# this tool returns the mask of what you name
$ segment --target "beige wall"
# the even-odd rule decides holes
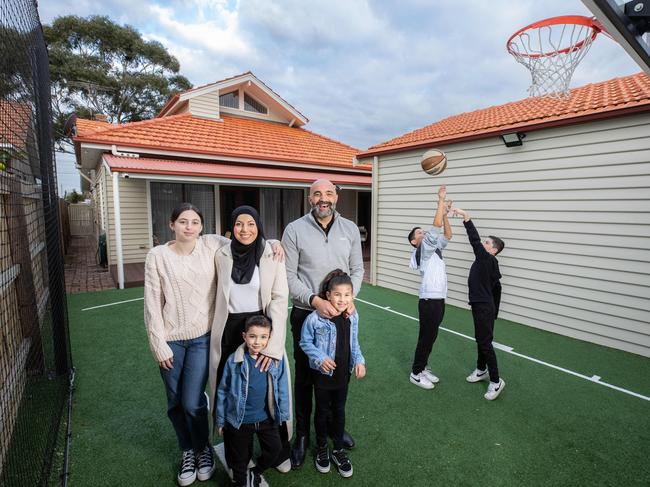
[[[650,356],[650,136],[650,114],[527,133],[522,148],[507,148],[496,138],[439,147],[448,155],[448,170],[433,178],[422,173],[419,161],[424,150],[380,157],[375,169],[377,199],[378,203],[375,214],[378,237],[375,260],[377,285],[417,294],[419,277],[407,268],[410,250],[406,234],[414,225],[428,225],[432,220],[438,185],[446,183],[451,199],[470,212],[481,235],[495,234],[506,241],[506,249],[499,258],[503,278],[504,292],[500,317],[565,335]],[[449,282],[448,303],[467,308],[466,279],[473,257],[461,220],[453,219],[454,236],[445,253]]]
[[[119,180],[123,258],[125,264],[132,263],[144,262],[150,244],[146,182],[142,179],[127,179],[119,177]],[[115,224],[114,217],[112,176],[106,173],[104,178],[107,195],[106,199],[107,207],[108,233],[108,249],[109,265],[117,264],[115,246]]]
[[[219,107],[219,92],[212,92],[190,99],[188,103],[188,110],[195,116],[214,120],[218,120],[220,118]]]

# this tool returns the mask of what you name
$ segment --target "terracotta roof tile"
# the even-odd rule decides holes
[[[210,154],[216,157],[225,156],[319,165],[329,167],[352,168],[353,157],[360,151],[352,147],[301,128],[276,123],[236,117],[222,114],[222,122],[195,117],[188,113],[97,129],[78,122],[78,134],[74,142],[90,142],[112,144],[137,148],[144,148],[191,153]],[[370,166],[357,166],[358,169],[370,170]]]
[[[82,133],[86,135],[97,131],[117,126],[117,125],[102,121],[83,119],[78,118],[76,122],[77,129],[77,133],[80,134]]]
[[[547,97],[528,98],[498,106],[494,106],[449,117],[440,121],[371,147],[360,155],[367,156],[389,151],[395,151],[421,145],[440,143],[450,143],[470,137],[489,136],[507,131],[548,124],[560,125],[574,123],[580,119],[623,109],[637,109],[646,107],[650,111],[650,77],[643,72],[634,75],[617,78],[572,89],[568,99],[558,99]]]

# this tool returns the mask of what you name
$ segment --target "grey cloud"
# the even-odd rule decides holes
[[[192,0],[171,3],[178,15],[194,23],[207,22],[221,7],[236,15],[236,34],[247,49],[217,52],[203,45],[194,45],[183,35],[142,16],[143,6],[133,7],[125,0],[104,2],[102,8],[118,15],[145,33],[162,41],[181,60],[182,72],[198,85],[250,70],[311,119],[307,128],[362,149],[451,115],[525,98],[530,80],[530,74],[508,55],[505,48],[506,39],[517,29],[534,21],[561,14],[589,15],[580,0],[465,1],[449,0],[358,1],[250,0],[231,2],[215,0]],[[601,36],[576,71],[572,87],[640,71],[613,41]],[[74,13],[88,14],[93,3],[80,0]]]

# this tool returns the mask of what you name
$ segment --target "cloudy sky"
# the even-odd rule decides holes
[[[133,25],[145,38],[158,40],[180,60],[182,73],[195,85],[205,84],[250,70],[311,120],[306,128],[362,149],[451,115],[525,98],[530,80],[529,72],[506,53],[505,42],[518,28],[548,17],[568,14],[591,15],[580,0],[406,0],[395,1],[349,0],[102,0],[50,0],[39,2],[42,23],[49,23],[57,16],[103,14],[120,23]],[[588,55],[577,68],[571,85],[576,86],[639,72],[639,68],[615,42],[600,35]]]

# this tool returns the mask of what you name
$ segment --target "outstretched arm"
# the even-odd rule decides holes
[[[451,210],[452,206],[452,201],[446,201],[445,204],[445,209],[443,215],[443,227],[444,235],[449,241],[452,237],[452,231],[450,223],[449,224],[448,214]]]
[[[446,186],[442,185],[438,191],[438,204],[436,212],[434,217],[433,226],[438,227],[438,228],[443,226],[443,215],[446,210],[445,202],[446,194]]]
[[[469,240],[470,243],[473,249],[474,253],[477,258],[481,258],[491,254],[486,251],[481,242],[480,236],[471,219],[469,215],[466,211],[459,208],[453,208],[452,210],[454,215],[459,215],[463,217],[464,223]]]

